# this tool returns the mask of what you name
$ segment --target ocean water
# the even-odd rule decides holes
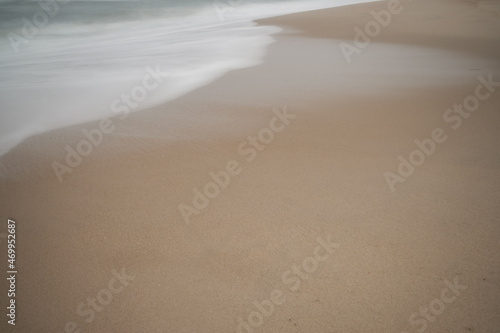
[[[0,1],[0,156],[28,137],[58,128],[114,116],[126,107],[132,113],[176,98],[215,80],[229,71],[257,65],[263,61],[267,46],[274,41],[272,36],[281,30],[277,27],[255,25],[254,20],[291,13],[372,1],[368,0],[319,0],[285,1],[219,0],[79,1]],[[151,89],[144,90],[144,80],[149,76],[147,83]],[[124,98],[130,97],[135,87],[135,96],[126,103]],[[151,72],[156,72],[157,81],[151,80]]]

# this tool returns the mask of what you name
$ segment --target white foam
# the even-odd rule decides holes
[[[252,20],[285,14],[372,1],[376,0],[355,1],[351,0],[331,1],[320,0],[265,4],[243,4],[230,7],[222,7],[217,3],[199,10],[188,17],[173,17],[167,13],[146,19],[117,22],[105,22],[86,25],[55,21],[46,27],[16,54],[6,40],[0,42],[0,69],[2,76],[0,83],[0,155],[5,153],[27,137],[47,131],[116,115],[110,107],[113,101],[139,84],[147,73],[146,67],[158,68],[170,74],[167,79],[132,111],[136,111],[171,100],[211,82],[231,70],[253,66],[262,62],[268,45],[275,40],[270,36],[280,31],[277,27],[257,26]]]

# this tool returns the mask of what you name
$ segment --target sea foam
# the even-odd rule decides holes
[[[271,36],[282,30],[277,27],[255,25],[254,20],[286,14],[371,1],[337,0],[252,2],[232,0],[228,1],[190,2],[81,1],[58,5],[57,12],[28,39],[14,47],[9,37],[0,40],[0,155],[5,153],[27,137],[63,127],[114,116],[111,102],[141,82],[148,68],[158,68],[169,74],[162,84],[132,111],[140,110],[169,101],[209,83],[230,71],[260,64],[265,56],[267,47],[275,40]],[[26,20],[32,23],[35,14],[44,10],[34,2],[23,3],[1,2],[1,30],[4,36],[25,38],[21,29]]]

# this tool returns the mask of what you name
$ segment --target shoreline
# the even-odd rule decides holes
[[[349,65],[339,45],[353,40],[355,28],[373,19],[369,12],[386,8],[386,2],[363,4],[289,15],[257,22],[283,26],[262,65],[230,72],[217,81],[162,106],[131,114],[59,182],[51,166],[53,161],[64,162],[66,144],[74,149],[84,137],[81,131],[99,128],[98,121],[54,131],[29,139],[1,158],[0,163],[13,174],[2,181],[0,207],[2,218],[16,220],[19,275],[18,315],[15,332],[64,331],[66,323],[75,322],[82,331],[159,332],[273,332],[415,332],[424,327],[430,331],[493,331],[499,327],[500,319],[494,309],[500,307],[500,236],[498,187],[500,183],[498,135],[500,93],[495,90],[454,129],[443,117],[453,107],[476,95],[479,75],[500,82],[500,47],[490,47],[497,38],[490,28],[500,24],[482,8],[470,10],[471,3],[455,0],[436,3],[425,0],[410,3]],[[388,171],[397,174],[401,156],[408,160],[413,151],[428,149],[434,128],[443,128],[447,140],[436,144],[431,154],[392,192],[383,174]],[[103,299],[115,274],[135,277],[98,312],[88,305],[87,297]],[[294,118],[284,127],[272,117],[286,108]],[[83,303],[82,309],[96,314],[89,323],[76,310]],[[178,206],[183,203],[191,213],[187,225]],[[483,97],[488,87],[479,90]]]
[[[197,13],[183,18],[187,20],[179,32],[175,24],[169,25],[168,15],[162,20],[147,20],[147,16],[137,23],[123,22],[122,28],[136,36],[129,40],[125,31],[121,34],[107,26],[94,22],[92,26],[101,33],[83,40],[73,34],[59,34],[48,25],[45,36],[41,26],[36,27],[24,16],[23,35],[28,28],[36,30],[36,35],[20,37],[11,32],[8,39],[23,45],[33,38],[40,43],[24,53],[6,52],[0,59],[0,64],[5,70],[5,76],[0,93],[4,106],[9,109],[9,114],[0,121],[0,154],[4,154],[28,137],[67,127],[76,126],[121,114],[122,110],[137,111],[158,107],[211,83],[230,71],[254,66],[262,62],[267,46],[275,40],[271,37],[281,29],[276,26],[259,26],[254,23],[255,19],[326,6],[319,0],[306,3],[293,3],[286,7],[268,4],[262,8],[235,2],[227,3],[216,2]],[[336,6],[348,3],[374,0],[336,0]],[[126,45],[134,45],[139,39],[141,47],[129,53]],[[40,7],[33,17],[47,15]],[[126,54],[125,60],[115,58],[113,54]],[[61,69],[57,66],[64,62],[74,64]],[[41,82],[32,84],[33,72]],[[26,71],[22,63],[31,63],[30,71]],[[98,67],[100,63],[107,63],[111,66]],[[57,21],[57,13],[52,13],[53,19]],[[100,59],[95,63],[86,59]],[[55,68],[47,68],[46,64],[52,64]],[[26,95],[32,96],[29,100],[24,99]],[[43,52],[44,47],[52,52]],[[83,73],[77,68],[86,68]],[[62,40],[51,38],[56,35]],[[233,11],[238,13],[235,20]],[[79,48],[79,43],[87,47]],[[168,62],[162,54],[167,54]],[[258,8],[266,13],[260,14]],[[55,12],[60,10],[56,5]]]

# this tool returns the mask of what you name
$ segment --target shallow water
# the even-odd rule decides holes
[[[116,115],[126,107],[130,111],[136,111],[169,101],[211,82],[229,71],[260,64],[266,53],[266,47],[275,40],[270,36],[280,31],[278,27],[257,26],[252,20],[291,13],[363,2],[350,0],[332,1],[319,0],[315,1],[168,1],[71,1],[66,3],[53,1],[31,2],[0,2],[0,31],[3,37],[0,42],[0,155],[6,152],[27,137],[54,129]],[[151,71],[162,73],[156,85],[151,77]],[[145,81],[155,89],[144,89]]]

